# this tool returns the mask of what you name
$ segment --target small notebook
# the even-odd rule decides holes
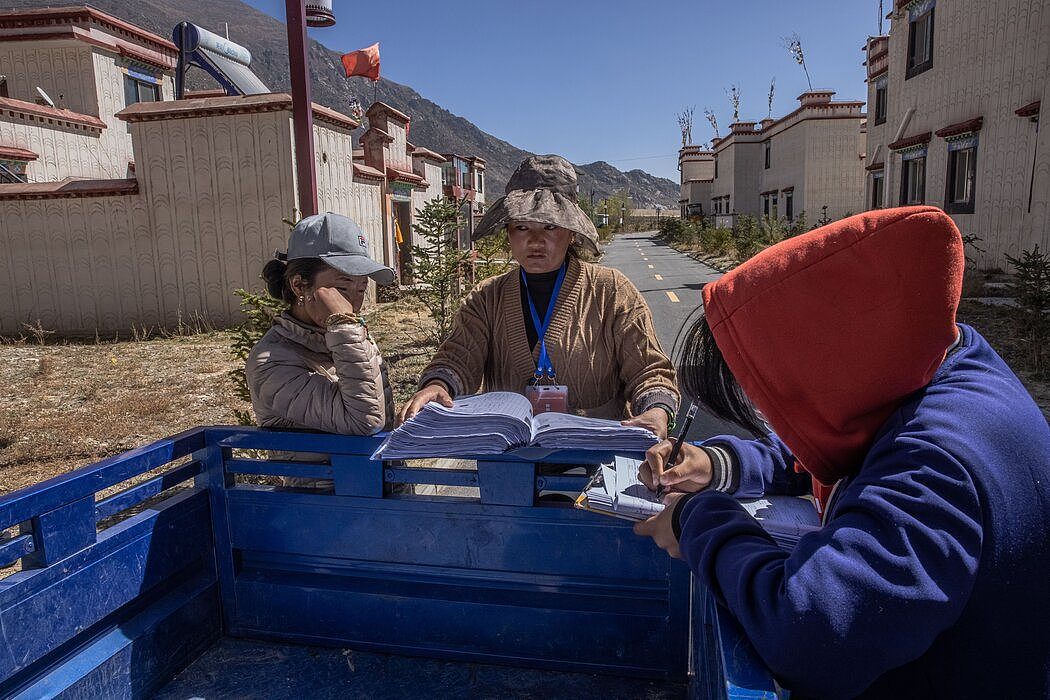
[[[492,455],[527,446],[552,450],[563,449],[598,450],[617,453],[642,453],[659,441],[656,435],[644,428],[622,425],[617,421],[597,419],[559,413],[543,413],[534,417],[531,403],[523,395],[511,392],[490,392],[454,400],[451,409],[435,402],[429,403],[411,419],[391,433],[373,455],[373,459],[398,459]]]
[[[636,522],[653,517],[664,509],[664,504],[637,478],[641,460],[617,456],[613,465],[603,465],[575,502],[576,507]],[[819,515],[810,499],[796,496],[764,496],[760,498],[739,501],[744,509],[757,520],[781,547],[791,550],[803,535],[820,529]]]

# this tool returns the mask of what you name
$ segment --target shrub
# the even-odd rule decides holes
[[[1038,245],[1032,250],[1024,250],[1018,258],[1006,256],[1007,260],[1014,268],[1015,276],[1010,289],[1019,304],[1013,313],[1013,324],[1019,341],[1025,348],[1026,369],[1042,379],[1050,379],[1050,312],[1050,257],[1040,251]]]
[[[265,292],[252,292],[238,288],[234,293],[240,298],[240,307],[245,317],[244,321],[233,329],[233,339],[231,343],[231,353],[239,362],[238,367],[231,371],[229,375],[234,385],[234,393],[241,399],[247,402],[251,400],[244,369],[246,360],[252,348],[272,326],[274,319],[284,311],[285,305],[281,300],[277,300]],[[250,411],[234,410],[235,415],[240,425],[254,425],[255,423]]]
[[[733,239],[738,258],[742,261],[751,257],[761,249],[763,244],[763,233],[761,227],[754,217],[745,214],[739,216],[736,225],[733,230]]]
[[[724,255],[729,252],[733,244],[733,230],[726,228],[706,227],[701,232],[701,246],[705,251],[715,255]]]
[[[417,220],[413,230],[419,243],[413,246],[410,266],[416,284],[412,292],[424,305],[435,322],[435,330],[427,332],[431,340],[440,345],[451,333],[455,316],[468,290],[465,281],[465,276],[470,265],[471,252],[460,250],[457,233],[462,224],[461,212],[464,203],[455,199],[437,198],[426,203],[423,208],[416,211]]]

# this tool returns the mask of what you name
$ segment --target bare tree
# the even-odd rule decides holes
[[[683,147],[692,143],[692,129],[695,107],[692,106],[684,109],[677,115],[677,119],[682,135],[682,143]]]
[[[733,121],[735,122],[739,121],[740,91],[738,86],[734,84],[726,91],[730,104],[733,108]]]
[[[705,109],[704,113],[705,117],[710,124],[714,132],[715,137],[718,138],[719,136],[719,130],[716,116],[713,111],[709,109]]]
[[[771,80],[768,96],[768,107],[767,118],[772,118],[772,112],[775,93],[775,75]]]
[[[805,60],[804,50],[799,35],[796,33],[784,39],[785,46],[791,53],[798,64],[802,66],[805,73],[810,90],[812,90],[812,84]]]

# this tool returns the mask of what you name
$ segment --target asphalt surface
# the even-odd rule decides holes
[[[700,293],[704,284],[716,280],[722,273],[690,257],[675,250],[658,239],[655,231],[624,234],[616,237],[606,246],[601,264],[618,269],[626,275],[640,291],[651,309],[656,330],[663,349],[674,359],[678,349],[676,345],[680,330],[694,320],[702,303]],[[687,436],[689,441],[697,441],[718,434],[750,435],[736,426],[716,418],[700,410]],[[679,425],[688,407],[688,401],[684,399],[679,416]]]

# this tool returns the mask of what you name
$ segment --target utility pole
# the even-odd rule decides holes
[[[292,93],[295,147],[299,208],[303,218],[317,213],[317,181],[314,158],[313,121],[308,53],[306,13],[304,0],[286,0],[286,8],[290,69]]]

